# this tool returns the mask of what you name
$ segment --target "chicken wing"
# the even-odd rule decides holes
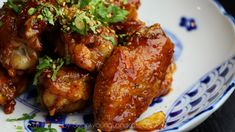
[[[14,100],[16,96],[20,95],[26,88],[28,84],[28,79],[24,76],[17,76],[13,78],[7,75],[2,67],[0,67],[0,106],[1,104],[4,108],[4,112],[7,114],[9,114],[13,112],[15,104],[15,100]]]
[[[134,33],[128,40],[129,46],[120,46],[115,48],[113,53],[99,73],[96,82],[93,99],[93,107],[95,119],[95,126],[100,129],[104,131],[117,131],[125,129],[129,127],[148,107],[154,98],[161,95],[165,93],[169,86],[169,82],[167,85],[163,85],[163,82],[170,77],[167,77],[167,70],[170,66],[172,62],[174,47],[172,43],[161,28],[159,24],[156,24],[150,27],[145,27],[141,28],[138,32]],[[168,87],[161,87],[166,86]]]
[[[30,0],[23,4],[25,5],[21,12],[17,15],[17,25],[19,33],[18,34],[19,36],[27,41],[27,46],[35,50],[36,51],[42,51],[42,44],[40,41],[40,36],[44,30],[48,30],[49,26],[49,24],[44,20],[38,18],[42,9],[41,9],[37,7],[43,6],[38,3],[45,3],[46,1],[39,0],[39,1]],[[28,13],[30,9],[39,9],[32,14],[30,14]]]
[[[72,112],[83,109],[85,106],[90,96],[90,90],[91,76],[87,73],[76,68],[72,67],[62,67],[59,71],[54,81],[51,80],[52,72],[51,70],[46,70],[41,76],[39,80],[39,87],[41,103],[48,109],[51,116],[52,116],[56,113],[67,113]]]
[[[18,36],[17,17],[17,15],[8,7],[4,5],[4,6],[0,11],[0,21],[2,22],[2,26],[0,28],[0,51],[1,49],[0,56],[0,62],[3,67],[7,70],[10,76],[14,77],[18,73],[23,75],[22,71],[27,71],[27,70],[31,71],[35,66],[37,62],[37,59],[38,53],[27,45],[28,41]]]
[[[102,26],[97,29],[97,34],[91,33],[85,36],[82,36],[78,34],[62,33],[62,41],[57,44],[56,52],[60,54],[60,56],[66,57],[70,57],[71,62],[84,69],[90,71],[98,71],[104,62],[111,54],[115,45],[117,42],[117,37],[114,31],[107,27]]]

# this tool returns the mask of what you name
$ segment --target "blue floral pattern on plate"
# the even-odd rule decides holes
[[[170,110],[167,115],[168,115],[166,121],[166,128],[164,129],[169,130],[176,129],[180,126],[186,123],[199,115],[208,110],[209,110],[213,109],[213,105],[215,105],[227,92],[233,88],[234,90],[234,86],[235,80],[233,83],[232,80],[234,79],[235,73],[234,74],[235,68],[235,56],[217,68],[206,75],[198,82],[181,96],[176,100],[173,106]]]
[[[192,31],[197,29],[197,25],[195,19],[193,18],[181,17],[180,22],[179,26],[180,25],[182,27],[183,27],[188,31]]]

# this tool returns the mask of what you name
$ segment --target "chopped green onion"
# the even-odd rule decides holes
[[[31,15],[33,15],[36,11],[36,9],[32,7],[28,10],[28,14]]]
[[[9,119],[9,118],[5,121],[9,122],[17,121],[28,120],[33,119],[36,115],[37,114],[30,115],[25,113],[21,115],[23,116],[18,118],[13,119]]]
[[[122,2],[125,6],[128,2],[128,0],[122,0]]]
[[[78,3],[78,10],[73,17],[72,22],[71,21],[68,25],[73,32],[77,32],[81,34],[82,35],[86,35],[89,30],[96,34],[96,29],[102,24],[107,26],[108,25],[112,23],[116,23],[119,22],[124,21],[129,12],[115,5],[110,4],[102,0],[79,0]],[[85,8],[85,7],[89,7],[90,8]]]
[[[23,130],[23,127],[21,126],[16,126],[16,129],[21,130]]]
[[[15,13],[19,13],[20,12],[20,8],[15,4],[14,4],[13,0],[8,0],[7,3],[7,4]]]
[[[36,17],[40,20],[43,20],[43,16],[41,14]]]
[[[53,73],[51,79],[53,81],[55,81],[56,77],[57,74],[60,69],[63,65],[64,63],[63,59],[59,58],[56,60],[58,62],[58,66],[54,67],[56,68],[53,67]]]
[[[107,40],[112,42],[114,44],[112,45],[117,45],[117,42],[113,36],[102,36],[103,38]]]
[[[56,78],[56,76],[59,70],[63,65],[64,64],[64,60],[60,58],[56,59],[58,60],[53,61],[50,57],[46,56],[42,57],[44,58],[39,58],[39,63],[36,68],[36,73],[34,77],[33,85],[37,85],[38,83],[39,76],[41,75],[43,71],[47,69],[51,69],[52,70],[52,74],[51,79],[53,82]]]
[[[78,0],[78,5],[80,9],[82,9],[87,6],[88,6],[91,1],[92,0]]]
[[[48,22],[49,24],[54,25],[54,16],[52,12],[50,11],[48,7],[44,7],[41,12],[43,16]]]

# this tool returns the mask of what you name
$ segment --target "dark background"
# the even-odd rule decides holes
[[[235,91],[220,109],[219,109],[213,114],[204,122],[200,125],[191,131],[194,132],[235,132]],[[224,7],[227,12],[235,17],[235,0],[218,0]]]

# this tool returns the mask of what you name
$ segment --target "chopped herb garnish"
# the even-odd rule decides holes
[[[87,34],[89,30],[93,31],[94,34],[98,33],[96,31],[96,30],[100,25],[99,23],[92,18],[92,16],[86,12],[82,11],[78,11],[72,23],[69,25],[73,32],[76,32],[81,34],[82,35],[87,35]]]
[[[78,0],[78,5],[80,9],[82,9],[87,6],[88,6],[91,1],[92,0]]]
[[[51,79],[53,82],[56,78],[56,76],[59,70],[63,65],[64,64],[64,60],[60,58],[56,59],[58,60],[53,61],[50,57],[46,56],[42,58],[39,58],[39,63],[36,68],[37,71],[34,78],[33,84],[36,85],[37,85],[39,76],[40,76],[43,71],[47,69],[51,69],[52,70],[52,74]]]
[[[122,2],[124,5],[128,3],[128,0],[122,0]]]
[[[25,113],[21,115],[23,116],[18,118],[13,119],[9,119],[9,118],[5,121],[9,122],[17,121],[28,120],[33,119],[36,115],[37,114],[30,115]]]
[[[110,19],[109,20],[110,23],[115,23],[120,22],[124,20],[125,20],[126,16],[128,15],[128,11],[124,10],[117,6],[109,6],[108,11],[109,9],[109,11],[112,15]]]
[[[41,14],[36,17],[40,20],[43,20],[43,16]]]
[[[20,8],[15,4],[14,4],[13,0],[8,0],[7,3],[7,4],[15,13],[19,13],[20,12]]]
[[[3,25],[3,22],[1,20],[0,23],[0,29]]]
[[[86,18],[85,13],[84,11],[83,13],[79,14],[76,16],[74,21],[73,24],[76,28],[76,30],[75,31],[83,35],[86,35],[88,31],[88,24],[87,26],[88,22]]]
[[[36,132],[56,132],[58,131],[54,128],[51,128],[51,123],[50,125],[49,123],[48,128],[41,127],[37,127],[33,128],[33,131]]]
[[[43,17],[47,20],[49,24],[54,25],[54,16],[52,12],[50,11],[49,7],[44,7],[41,12]]]
[[[101,0],[96,0],[96,2],[90,2],[89,6],[91,7],[90,11],[89,12],[95,16],[95,18],[105,24],[114,23],[124,21],[127,15],[128,15],[128,11],[120,8],[121,7],[115,6],[117,5],[107,4]]]
[[[28,14],[31,15],[33,15],[36,11],[36,9],[32,7],[28,10]]]
[[[56,64],[53,64],[53,68],[52,66],[53,72],[52,77],[51,78],[53,82],[56,78],[56,76],[59,70],[63,65],[64,63],[63,59],[59,58],[56,60],[57,65],[58,63],[57,67]]]
[[[97,33],[96,29],[100,26],[99,23],[98,25],[92,26],[90,28],[93,32],[95,35]]]
[[[112,45],[117,45],[117,42],[113,36],[102,36],[103,38],[107,40],[112,42],[114,44]]]
[[[120,34],[118,35],[119,41],[122,45],[126,45],[125,39],[129,36],[126,34]]]
[[[21,126],[16,126],[16,129],[21,130],[23,130],[23,127]]]
[[[76,32],[82,35],[87,35],[89,31],[91,31],[95,34],[97,33],[96,29],[101,25],[108,26],[109,24],[124,21],[127,15],[128,15],[128,11],[117,6],[112,4],[105,0],[57,0],[57,4],[52,5],[52,4],[48,2],[44,3],[37,2],[39,3],[38,8],[36,8],[32,7],[28,9],[28,15],[33,15],[35,12],[40,11],[40,14],[37,15],[37,19],[47,21],[49,24],[54,25],[57,20],[62,26],[62,31],[69,31]],[[20,11],[19,7],[21,7],[13,3],[14,0],[8,0],[7,4],[16,12],[18,13]],[[123,4],[128,2],[127,0],[123,0]]]
[[[119,22],[124,21],[127,15],[128,15],[128,11],[125,10],[115,5],[110,4],[103,0],[78,0],[76,12],[69,21],[70,22],[65,23],[64,27],[63,31],[69,31],[70,29],[74,32],[80,33],[82,35],[86,35],[90,30],[94,33],[96,34],[96,29],[102,24],[106,26],[112,23],[116,23]],[[62,18],[67,18],[67,17],[69,13],[66,15],[65,13]]]
[[[85,132],[87,131],[83,128],[77,127],[79,128],[76,128],[75,132]]]

